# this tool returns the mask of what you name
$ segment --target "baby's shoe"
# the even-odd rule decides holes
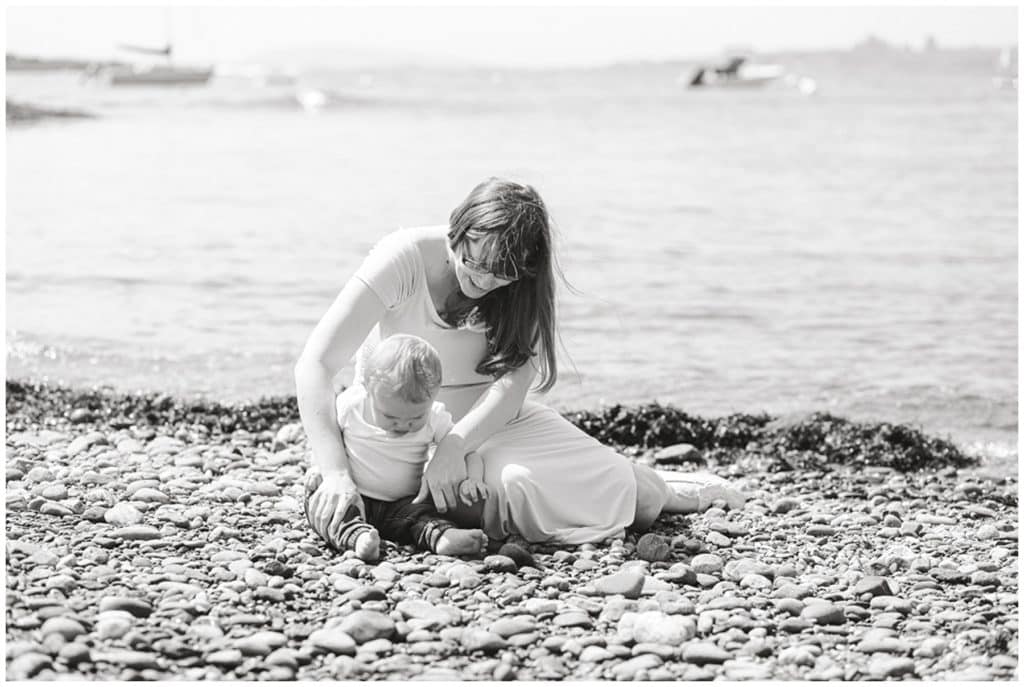
[[[372,530],[376,535],[376,530],[368,523],[363,520],[358,504],[359,494],[353,494],[346,504],[342,504],[345,509],[344,521],[346,525],[341,533],[341,541],[336,541],[326,532],[317,527],[310,513],[310,500],[323,483],[323,476],[317,469],[310,469],[305,478],[303,504],[307,522],[317,535],[321,537],[331,548],[340,551],[345,550],[350,547],[345,545],[347,541],[354,541],[353,537],[359,536],[355,531]],[[367,542],[362,548],[368,552],[371,547]]]

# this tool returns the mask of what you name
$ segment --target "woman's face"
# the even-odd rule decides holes
[[[517,280],[511,276],[498,276],[485,269],[486,259],[483,240],[465,235],[458,247],[453,249],[449,243],[448,249],[460,290],[469,298],[478,299],[493,291]]]

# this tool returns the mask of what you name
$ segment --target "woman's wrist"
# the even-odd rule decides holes
[[[465,438],[453,431],[445,436],[438,445],[438,450],[441,451],[442,449],[446,452],[457,452],[464,456],[467,452]]]

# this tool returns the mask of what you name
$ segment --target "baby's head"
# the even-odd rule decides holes
[[[425,425],[433,402],[441,385],[441,362],[437,351],[426,341],[416,336],[399,334],[386,338],[377,345],[367,359],[364,368],[364,381],[370,402],[370,420],[377,426],[387,431],[389,436],[398,436],[417,431]]]

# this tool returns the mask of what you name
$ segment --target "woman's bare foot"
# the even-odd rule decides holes
[[[658,470],[657,472],[665,481],[671,492],[663,510],[672,513],[686,513],[701,512],[708,509],[716,500],[724,501],[727,507],[732,510],[742,509],[747,497],[729,481],[707,473],[677,473]]]
[[[380,540],[379,533],[374,529],[370,529],[360,534],[356,539],[353,549],[357,557],[366,562],[374,562],[379,558]]]
[[[436,547],[436,553],[443,555],[456,556],[481,554],[487,547],[487,536],[479,529],[462,529],[453,527],[446,530],[440,535]]]

